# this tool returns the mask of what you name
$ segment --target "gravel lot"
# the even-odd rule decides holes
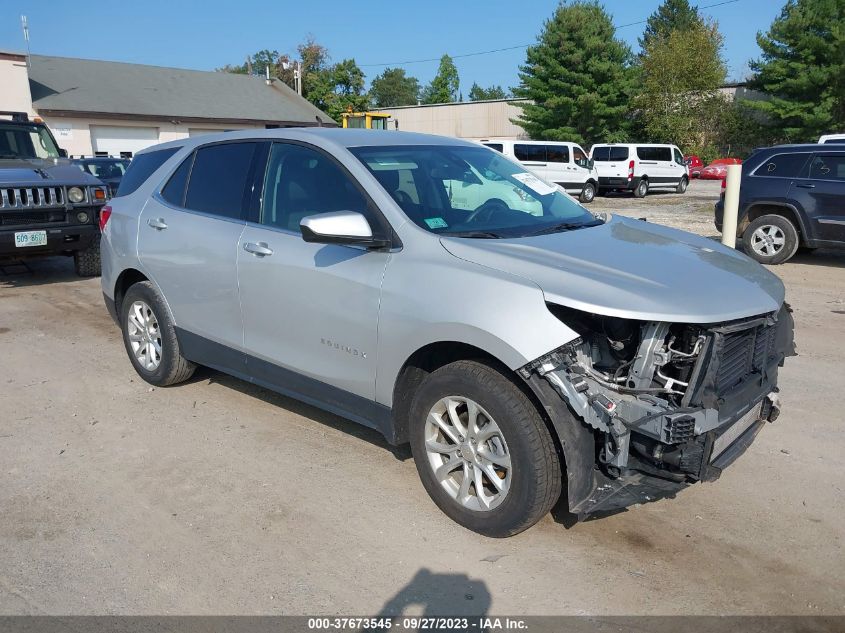
[[[488,540],[453,524],[427,499],[407,450],[392,451],[377,434],[320,411],[212,371],[201,371],[188,385],[154,390],[135,375],[102,302],[98,280],[77,280],[67,259],[32,262],[30,272],[2,269],[0,279],[0,614],[375,614],[386,605],[415,604],[408,613],[583,614],[833,614],[845,612],[845,576],[843,572],[843,495],[845,440],[836,398],[845,389],[845,254],[818,252],[773,269],[784,279],[795,314],[799,352],[781,373],[784,413],[716,483],[691,487],[677,498],[641,506],[608,518],[572,525],[560,509],[527,532],[508,540]],[[720,184],[694,182],[685,196],[654,194],[641,201],[623,195],[598,199],[592,207],[712,234],[712,206]]]

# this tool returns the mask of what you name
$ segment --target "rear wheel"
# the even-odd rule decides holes
[[[163,297],[151,282],[145,281],[132,285],[124,297],[121,308],[121,325],[125,347],[134,368],[145,381],[157,386],[167,386],[187,380],[194,372],[196,366],[182,356],[172,319]]]
[[[754,259],[763,264],[779,264],[785,262],[793,256],[798,248],[799,238],[797,230],[790,220],[780,215],[764,215],[751,222],[743,234],[742,239],[745,252]]]
[[[596,188],[594,184],[590,182],[586,182],[579,197],[580,202],[585,203],[590,203],[594,198],[596,194]]]
[[[649,186],[648,180],[644,179],[641,179],[634,190],[633,195],[637,198],[644,198],[648,192]]]
[[[88,248],[74,252],[74,265],[77,275],[84,277],[100,276],[101,272],[100,242],[98,238]]]
[[[414,396],[410,416],[411,447],[417,469],[426,490],[441,510],[456,522],[472,530],[491,537],[507,537],[527,529],[548,513],[561,494],[560,464],[552,438],[537,409],[521,390],[495,369],[475,361],[459,361],[438,369],[427,377]]]
[[[689,183],[687,177],[682,177],[677,186],[675,192],[679,194],[684,194],[687,189]]]

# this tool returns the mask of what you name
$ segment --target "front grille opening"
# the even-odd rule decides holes
[[[732,390],[754,374],[761,374],[771,358],[773,344],[775,339],[776,325],[763,324],[743,331],[725,334],[718,357],[719,365],[715,380],[717,393],[723,394]]]

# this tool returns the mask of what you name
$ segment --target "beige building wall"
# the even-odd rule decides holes
[[[382,108],[378,111],[389,113],[398,123],[398,128],[403,131],[427,133],[468,139],[499,138],[523,139],[528,137],[523,129],[510,121],[520,116],[522,110],[513,104],[512,100],[498,100],[494,101],[464,102],[459,103]]]
[[[157,132],[157,143],[189,138],[189,130],[195,132],[198,127],[204,132],[223,131],[235,129],[263,129],[264,126],[239,124],[219,124],[207,122],[197,123],[174,123],[170,121],[141,121],[133,119],[50,116],[41,114],[44,120],[53,132],[60,147],[72,155],[92,155],[94,151],[91,130],[91,126],[155,128]]]
[[[25,112],[30,115],[34,115],[31,98],[28,79],[28,72],[25,55],[10,53],[0,51],[0,111],[8,111]]]

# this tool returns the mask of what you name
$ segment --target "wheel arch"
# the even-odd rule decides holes
[[[750,224],[756,219],[765,215],[779,215],[790,221],[797,228],[799,240],[799,245],[805,244],[813,238],[807,233],[806,224],[799,210],[793,205],[785,202],[763,201],[758,201],[749,206],[746,212],[738,223],[737,230],[737,236],[741,237]]]
[[[149,279],[144,273],[137,269],[133,268],[127,268],[122,271],[116,279],[113,291],[113,295],[118,316],[120,316],[123,299],[131,286],[137,283],[145,281],[149,281]]]

